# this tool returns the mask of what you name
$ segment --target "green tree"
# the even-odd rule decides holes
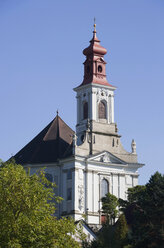
[[[115,218],[116,218],[118,213],[118,209],[117,208],[119,204],[118,201],[117,197],[116,197],[113,195],[109,193],[107,193],[105,197],[102,198],[102,208],[103,212],[106,216],[108,224],[110,221],[111,225],[114,220],[115,222]]]
[[[123,215],[122,213],[119,217],[119,218],[115,226],[114,233],[115,246],[121,248],[125,246],[127,242],[128,228],[128,227],[124,213]]]
[[[71,235],[76,235],[77,231],[73,221],[65,218],[58,220],[54,217],[55,207],[55,202],[59,202],[62,198],[54,196],[54,192],[53,189],[55,185],[46,179],[43,171],[41,171],[37,174],[31,175],[25,171],[23,167],[12,162],[9,162],[2,165],[0,169],[0,248],[51,248],[59,248],[66,247],[70,248],[73,247],[78,248],[79,245]]]
[[[127,233],[127,226],[126,221],[124,216],[121,216],[116,224],[113,223],[115,219],[118,215],[118,199],[113,195],[109,193],[104,197],[102,199],[102,210],[106,217],[106,221],[103,225],[101,230],[98,233],[97,240],[93,241],[90,245],[83,246],[85,247],[98,248],[120,248],[124,241],[126,237]]]
[[[127,237],[128,233],[128,228],[125,217],[122,213],[119,217],[117,222],[113,225],[111,225],[107,223],[104,225],[98,234],[98,237],[96,241],[92,242],[91,248],[124,248],[128,243]]]
[[[121,201],[126,218],[131,228],[131,235],[132,233],[131,242],[133,247],[136,248],[142,247],[147,248],[157,248],[155,247],[162,248],[164,245],[164,176],[157,172],[150,178],[148,183],[144,186],[138,186],[128,190],[128,201]]]
[[[97,234],[97,239],[91,242],[91,244],[89,244],[82,247],[87,248],[115,248],[114,231],[114,229],[112,225],[105,223],[107,224],[104,224],[102,228]]]

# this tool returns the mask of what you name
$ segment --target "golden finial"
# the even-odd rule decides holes
[[[94,32],[96,32],[96,18],[94,16]]]

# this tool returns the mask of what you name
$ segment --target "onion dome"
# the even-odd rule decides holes
[[[107,50],[103,47],[100,45],[100,40],[97,38],[96,33],[97,33],[96,30],[96,24],[94,24],[93,38],[90,41],[90,46],[86,48],[83,50],[83,54],[86,56],[93,54],[105,55],[107,52]]]

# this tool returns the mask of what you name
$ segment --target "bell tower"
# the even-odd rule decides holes
[[[84,63],[84,77],[82,83],[78,87],[74,89],[77,93],[77,117],[76,134],[78,137],[78,145],[83,142],[83,137],[87,135],[83,133],[88,131],[88,127],[90,130],[89,132],[93,134],[98,129],[99,131],[108,129],[107,133],[108,132],[112,133],[116,135],[116,130],[114,122],[114,90],[117,88],[113,86],[107,81],[106,72],[106,62],[104,59],[104,55],[108,52],[105,48],[100,45],[100,41],[97,37],[96,24],[94,24],[93,38],[90,41],[90,45],[83,50],[83,54],[87,57]]]

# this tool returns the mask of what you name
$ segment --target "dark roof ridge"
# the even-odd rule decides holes
[[[55,162],[60,158],[67,157],[71,155],[72,153],[72,137],[74,133],[74,131],[57,115],[47,126],[16,154],[14,157],[17,163],[23,164],[30,163],[42,163]]]
[[[69,127],[67,123],[61,119],[61,118],[58,114],[58,118],[68,127],[71,131],[76,132],[70,127]]]

